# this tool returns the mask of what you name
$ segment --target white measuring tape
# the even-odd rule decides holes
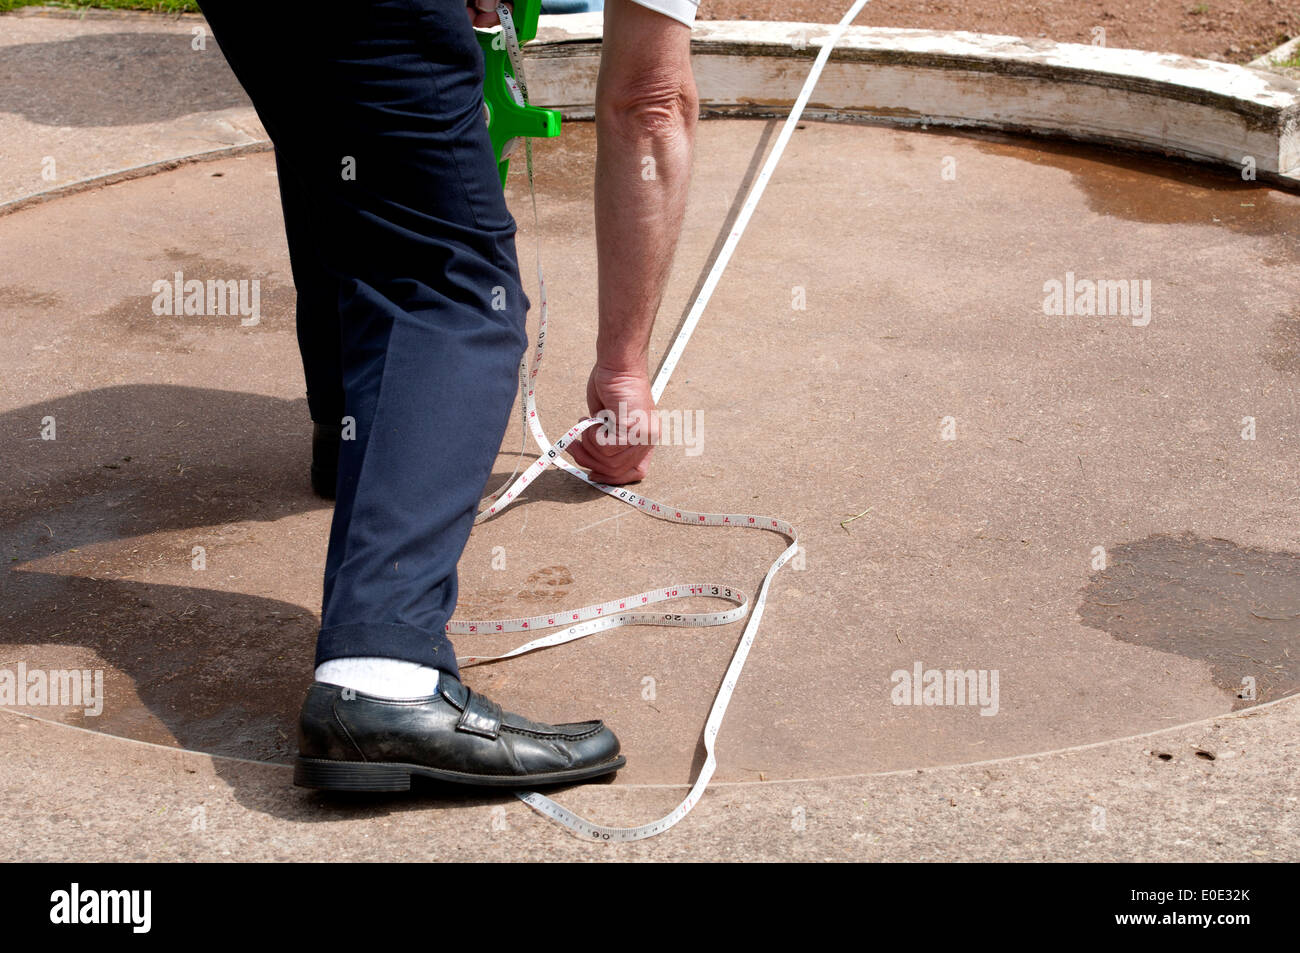
[[[656,519],[695,526],[738,527],[772,532],[788,538],[789,544],[767,571],[752,606],[740,589],[709,582],[680,583],[573,610],[507,620],[451,620],[445,628],[449,635],[534,631],[566,626],[560,631],[530,641],[500,656],[461,656],[457,661],[469,663],[506,659],[535,650],[580,639],[608,629],[640,624],[697,627],[727,624],[749,617],[703,728],[706,759],[686,797],[667,815],[635,828],[597,826],[537,792],[515,792],[526,804],[588,840],[630,842],[663,833],[684,818],[699,800],[716,770],[714,743],[760,623],[772,577],[799,549],[795,527],[779,518],[746,514],[700,513],[658,503],[625,488],[599,483],[561,457],[561,452],[587,429],[604,424],[593,418],[583,419],[552,444],[542,429],[536,407],[537,378],[544,352],[548,313],[546,287],[542,270],[531,139],[525,139],[526,165],[534,218],[536,265],[539,293],[539,332],[531,363],[526,356],[520,366],[521,412],[524,433],[530,432],[543,454],[516,478],[519,466],[498,490],[482,500],[475,524],[494,517],[518,500],[524,489],[549,467],[557,468]],[[823,45],[786,122],[700,292],[662,364],[651,390],[657,404],[788,142],[836,41],[869,0],[856,0]],[[497,9],[521,98],[527,104],[528,94],[520,46],[509,9],[502,3]],[[645,608],[666,601],[700,596],[730,601],[735,608],[715,612],[667,613]]]

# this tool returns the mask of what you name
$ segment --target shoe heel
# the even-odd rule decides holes
[[[304,758],[296,758],[294,769],[294,784],[301,787],[342,791],[396,792],[409,791],[411,787],[411,777],[409,771],[397,766],[359,762],[346,762]]]

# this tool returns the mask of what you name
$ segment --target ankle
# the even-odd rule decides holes
[[[331,659],[317,666],[315,672],[315,681],[336,685],[379,697],[399,699],[427,697],[437,693],[440,673],[438,669],[405,660],[382,657],[363,656]]]

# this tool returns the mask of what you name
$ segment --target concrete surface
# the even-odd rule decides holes
[[[702,453],[663,446],[642,493],[697,509],[773,512],[800,527],[805,567],[784,569],[719,740],[719,782],[678,830],[617,855],[645,857],[1294,859],[1299,527],[1296,469],[1300,359],[1299,196],[1175,165],[1078,147],[809,122],[796,135],[662,403],[704,417]],[[309,671],[329,510],[306,487],[309,429],[293,332],[292,291],[269,154],[195,164],[0,216],[0,332],[9,344],[0,360],[0,668],[103,670],[104,712],[42,706],[0,716],[0,843],[16,858],[579,856],[592,851],[507,798],[342,804],[290,788],[285,764],[292,756],[293,720]],[[558,799],[604,823],[641,823],[669,808],[699,764],[701,723],[740,629],[626,629],[465,674],[468,681],[512,709],[552,720],[601,715],[618,730],[630,762],[614,783],[565,791]],[[551,474],[518,507],[476,531],[462,563],[462,616],[512,616],[598,601],[696,575],[753,589],[780,545],[761,536],[661,526]],[[552,434],[577,417],[595,329],[591,218],[592,128],[576,123],[538,149],[542,244],[553,318],[539,401]],[[776,128],[767,121],[702,123],[688,219],[654,345],[662,353]],[[261,323],[244,327],[237,316],[156,317],[151,286],[180,270],[188,277],[261,281]],[[1152,318],[1044,314],[1044,284],[1067,276],[1151,281]],[[921,668],[997,671],[998,707],[894,705],[893,673]],[[518,175],[509,183],[526,277],[537,235]],[[518,434],[504,440],[500,476],[513,468]],[[486,639],[462,651],[489,652],[515,643]],[[41,440],[45,417],[56,419],[57,440]],[[89,156],[103,128],[86,130]]]
[[[118,14],[73,18],[23,10],[0,17],[0,157],[6,174],[0,180],[0,205],[109,173],[210,150],[266,147],[266,134],[201,17]]]
[[[564,860],[1041,861],[1295,861],[1300,855],[1294,775],[1299,768],[1294,699],[1273,706],[1147,737],[1003,762],[848,778],[714,785],[689,817],[665,835],[631,845],[585,844],[508,795],[327,798],[289,786],[290,769],[173,751],[10,716],[0,719],[0,791],[6,792],[0,851],[7,860],[320,861]],[[583,786],[557,795],[566,806],[602,821],[636,823],[665,813],[683,795],[682,789],[620,784]]]

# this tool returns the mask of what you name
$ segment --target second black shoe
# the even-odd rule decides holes
[[[317,495],[326,499],[335,499],[338,474],[338,460],[341,443],[342,426],[313,422],[312,459],[310,473],[312,488]]]
[[[299,720],[299,756],[295,763],[294,784],[302,787],[352,791],[408,791],[413,777],[477,786],[516,787],[581,781],[613,772],[625,765],[615,734],[600,721],[553,725],[536,722],[509,712],[444,672],[440,674],[437,695],[416,699],[386,699],[319,682],[310,686]]]

